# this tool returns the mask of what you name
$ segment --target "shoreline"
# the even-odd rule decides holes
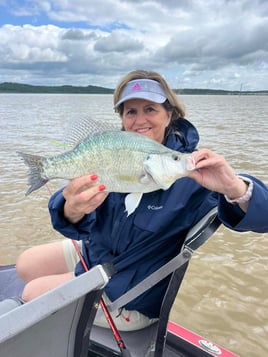
[[[6,93],[10,94],[14,93],[35,94],[113,94],[115,89],[91,85],[85,86],[74,86],[70,85],[52,86],[33,85],[18,83],[9,82],[0,83],[0,93]],[[185,88],[181,89],[173,89],[176,94],[185,95],[236,95],[240,96],[245,95],[268,95],[268,90],[252,91],[241,91],[239,90],[235,91],[216,89]]]

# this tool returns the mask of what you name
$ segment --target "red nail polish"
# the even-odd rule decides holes
[[[96,174],[92,174],[90,177],[91,181],[93,181],[97,180],[98,176]]]
[[[104,191],[106,188],[106,186],[102,184],[102,185],[99,186],[99,191]]]

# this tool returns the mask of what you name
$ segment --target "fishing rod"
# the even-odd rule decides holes
[[[114,337],[123,357],[131,357],[130,353],[127,349],[125,344],[118,330],[108,309],[102,297],[100,300],[100,304],[107,321],[112,332]],[[72,242],[81,262],[81,263],[83,267],[86,272],[90,270],[88,268],[87,266],[76,241],[72,239]]]
[[[100,300],[100,304],[107,321],[108,324],[112,332],[118,346],[121,352],[122,357],[131,357],[130,353],[127,349],[125,344],[117,328],[109,311],[102,297]],[[72,242],[80,260],[85,272],[89,271],[89,270],[81,253],[77,243],[74,239]],[[51,197],[53,194],[48,184],[46,184],[46,187]]]

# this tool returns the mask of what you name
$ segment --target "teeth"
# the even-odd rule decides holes
[[[144,128],[142,129],[138,129],[137,132],[140,133],[146,132],[150,129],[148,128]]]

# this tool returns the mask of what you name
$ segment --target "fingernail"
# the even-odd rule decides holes
[[[102,184],[103,185],[99,185],[99,191],[104,191],[106,188],[106,186]]]
[[[90,177],[91,181],[93,181],[97,180],[98,176],[96,174],[92,174]]]

